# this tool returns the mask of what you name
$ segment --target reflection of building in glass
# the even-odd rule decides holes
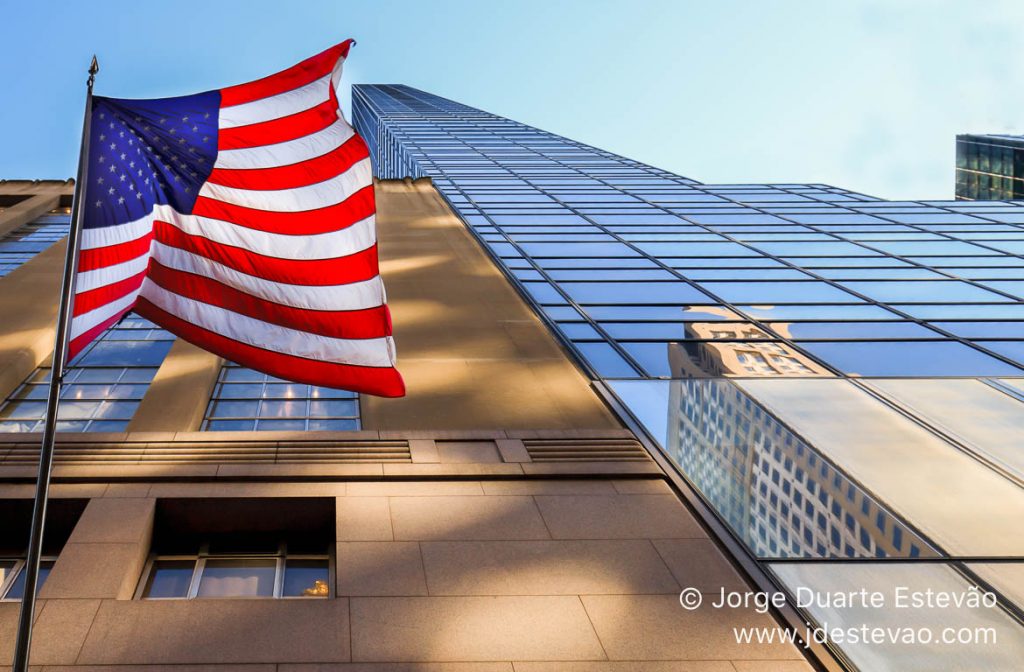
[[[904,525],[730,381],[688,379],[671,382],[668,452],[689,478],[758,557],[916,557],[933,554],[929,547]]]
[[[668,351],[670,367],[673,377],[765,376],[769,377],[790,376],[831,376],[830,372],[807,356],[784,342],[759,340],[769,338],[764,331],[748,323],[687,323],[685,329],[687,342],[669,344]]]
[[[956,198],[963,200],[1019,200],[1024,198],[1024,136],[963,134],[956,137]]]

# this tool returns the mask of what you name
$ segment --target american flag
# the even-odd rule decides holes
[[[131,310],[182,338],[227,359],[280,378],[386,396],[403,396],[405,386],[396,367],[391,322],[378,265],[373,184],[368,149],[340,112],[336,91],[351,39],[279,73],[249,83],[188,96],[146,100],[93,98],[87,180],[82,205],[84,215],[74,301],[70,358]]]

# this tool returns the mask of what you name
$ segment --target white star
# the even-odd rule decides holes
[[[136,162],[132,161],[129,164],[130,169],[135,167],[135,163]]]
[[[115,189],[112,187],[108,189],[108,195],[112,195],[115,193]]]
[[[99,119],[104,119],[105,117],[105,113],[101,112],[100,112],[98,116]]]
[[[129,183],[129,189],[130,191],[134,191],[135,188],[133,183]]]
[[[203,143],[207,143],[209,140],[209,136],[205,136],[201,139]]]
[[[110,171],[108,172],[114,173],[117,171],[116,166],[112,165],[110,167]]]
[[[184,123],[188,121],[189,119],[189,117],[187,115],[182,117],[182,122]]]
[[[137,122],[142,121],[142,117],[137,115],[133,119]]]
[[[120,156],[120,158],[122,161],[126,159],[126,155],[125,153],[121,153]]]
[[[125,198],[123,197],[119,197],[118,202],[118,204],[123,204],[125,200]]]
[[[136,197],[137,199],[141,199],[143,195],[141,192],[136,192]]]
[[[143,127],[143,131],[149,131],[151,127],[148,125],[146,125]]]
[[[100,201],[96,201],[95,206],[98,208],[102,206],[102,202]]]
[[[186,186],[185,188],[185,192],[188,193],[192,192],[191,191],[191,187],[190,186]]]
[[[204,113],[204,119],[208,119],[210,115],[208,114],[210,113]]]
[[[150,178],[146,177],[148,178],[145,178],[144,183],[145,185],[149,185],[150,181]],[[141,175],[141,170],[140,172],[140,177]]]
[[[98,162],[100,163],[104,163],[105,161],[105,157],[101,155],[101,156],[98,157]]]
[[[166,118],[161,118],[159,121],[159,122],[161,125],[165,123],[166,122]]]
[[[119,136],[123,138],[125,134],[124,131],[120,131]]]
[[[121,174],[120,177],[120,181],[123,182],[126,180],[126,176],[125,174]]]
[[[198,126],[196,125],[194,125],[191,130],[193,131],[191,132],[197,132],[198,130]]]
[[[116,143],[110,143],[109,148],[113,151],[116,147]]]
[[[99,139],[101,142],[105,140],[106,136],[106,135],[101,133],[99,136]]]
[[[134,140],[133,139],[129,139],[128,144],[130,146],[132,146],[134,144]]]
[[[110,130],[115,128],[115,125],[112,121],[109,125]]]
[[[176,132],[176,128],[171,128],[169,132],[169,134],[174,135]]]
[[[97,178],[97,184],[102,184],[104,183],[104,179],[102,176]]]
[[[143,172],[140,168],[138,171],[138,175],[140,178],[143,174]]]

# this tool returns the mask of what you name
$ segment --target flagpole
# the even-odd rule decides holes
[[[80,153],[62,282],[48,392],[45,421],[39,461],[39,466],[27,555],[24,570],[25,578],[12,672],[28,672],[28,667],[45,520],[54,450],[58,404],[63,382],[68,351],[74,291],[83,215],[82,202],[86,192],[93,84],[100,67],[94,54],[90,65]]]

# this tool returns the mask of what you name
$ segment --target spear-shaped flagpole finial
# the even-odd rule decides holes
[[[90,90],[95,80],[95,76],[99,71],[99,66],[97,58],[95,54],[92,57],[91,63],[88,71],[89,75],[88,84]]]

